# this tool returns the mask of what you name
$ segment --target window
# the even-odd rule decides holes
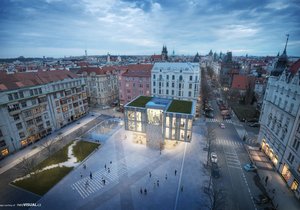
[[[174,82],[172,82],[172,88],[174,88],[175,84],[174,86]]]
[[[297,152],[299,147],[300,141],[300,140],[299,140],[296,138],[295,138],[292,146]]]
[[[174,90],[172,90],[172,95],[174,95]]]
[[[50,121],[46,121],[46,124],[49,128],[50,124]]]
[[[43,117],[39,116],[35,119],[37,123],[42,122],[42,118]]]
[[[132,87],[135,87],[135,83],[131,84],[134,86]]]
[[[296,99],[297,91],[295,91],[293,95],[293,99],[295,100]]]
[[[149,88],[149,84],[146,84],[146,88]]]
[[[5,140],[1,140],[0,143],[0,147],[2,147],[6,146],[6,144]]]
[[[154,95],[156,93],[156,89],[154,87],[153,91]]]
[[[192,89],[192,84],[189,84],[189,89]]]
[[[169,90],[167,88],[166,93],[167,96],[169,94]]]
[[[192,81],[193,77],[194,76],[190,76],[190,81]]]
[[[19,130],[23,128],[22,123],[17,123],[16,126],[18,130]]]
[[[15,115],[13,115],[14,120],[16,121],[20,119],[19,115],[17,114]]]
[[[14,97],[15,99],[19,99],[18,93],[14,93]]]
[[[172,75],[172,80],[175,80],[175,75]]]
[[[21,91],[19,92],[20,98],[24,98],[24,96],[23,91]]]
[[[188,93],[189,98],[190,97],[191,97],[192,94],[190,90]]]
[[[169,82],[166,82],[166,87],[169,87]]]
[[[179,81],[182,81],[183,79],[182,75],[179,76]]]
[[[289,154],[288,158],[287,158],[290,163],[293,164],[294,156],[292,153],[289,153]]]
[[[294,105],[295,104],[291,103],[290,106],[289,112],[291,113],[293,109]]]
[[[30,96],[33,96],[33,90],[30,90]]]
[[[287,103],[289,102],[285,101],[284,104],[283,110],[284,109],[285,110],[287,106]]]
[[[166,79],[169,80],[169,75],[166,75]]]
[[[32,101],[31,99],[32,105],[34,105],[36,104],[36,100],[34,98]]]
[[[32,119],[27,121],[26,122],[27,126],[30,126],[34,124],[33,120]]]
[[[139,87],[142,88],[143,88],[143,84],[139,84]]]
[[[20,132],[19,135],[20,138],[24,138],[25,136],[24,132]]]
[[[12,102],[13,98],[12,94],[8,94],[8,98],[10,102],[11,100]]]
[[[156,86],[156,84],[154,80],[153,82],[153,86]]]
[[[21,106],[24,107],[22,108],[27,107],[27,105],[26,101],[22,101],[21,104]]]
[[[153,75],[153,79],[156,79],[156,75],[154,73]]]

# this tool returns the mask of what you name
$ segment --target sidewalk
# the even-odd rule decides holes
[[[84,126],[86,124],[100,115],[101,114],[95,113],[89,113],[89,114],[78,120],[73,122],[65,127],[52,133],[52,134],[29,146],[23,149],[18,151],[14,154],[12,154],[0,161],[0,174],[4,173],[5,172],[20,163],[24,157],[30,157],[36,154],[42,150],[44,148],[40,146],[45,142],[50,139],[56,138],[60,132],[62,137],[63,137],[67,135],[80,127]]]
[[[272,199],[274,207],[278,210],[284,210],[286,209],[291,210],[295,210],[300,209],[300,203],[294,195],[292,191],[287,187],[285,182],[279,173],[276,172],[271,162],[264,153],[260,151],[258,147],[247,147],[251,161],[258,167],[258,175],[260,178],[260,180],[264,187],[269,197]],[[268,178],[267,185],[265,180],[267,176]]]

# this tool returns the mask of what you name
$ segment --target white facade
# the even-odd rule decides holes
[[[165,98],[185,100],[190,100],[197,101],[199,95],[200,83],[200,68],[198,63],[171,63],[166,62],[162,63],[155,63],[152,69],[151,76],[151,92],[152,96],[160,97]]]
[[[261,143],[261,146],[263,150],[270,158],[276,168],[281,174],[292,189],[295,190],[295,194],[299,196],[299,188],[298,186],[300,174],[300,150],[299,146],[300,142],[299,126],[300,118],[300,91],[299,68],[297,72],[294,76],[289,73],[283,72],[281,76],[277,77],[271,76],[269,79],[264,97],[260,120],[261,127],[258,138]]]
[[[70,123],[88,112],[88,106],[84,81],[80,78],[70,78],[36,86],[31,86],[8,90],[0,92],[0,158],[1,158],[34,142],[49,134],[53,131],[58,129]]]

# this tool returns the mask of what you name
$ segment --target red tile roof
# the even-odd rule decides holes
[[[233,89],[246,90],[248,86],[248,80],[247,76],[243,75],[234,75],[233,78],[232,84],[231,86]]]
[[[293,74],[297,74],[296,73],[300,68],[300,59],[299,59],[294,63],[292,64],[290,68],[290,72]]]
[[[133,65],[123,66],[127,69],[126,70],[122,75],[122,76],[129,77],[150,77],[151,75],[151,70],[153,66],[152,64],[131,64]]]
[[[115,69],[116,71],[116,67],[112,66],[104,66],[102,67],[83,67],[79,70],[78,70],[77,74],[81,74],[85,72],[89,74],[93,72],[97,74],[95,75],[101,75],[109,73],[107,72],[112,73]]]
[[[19,88],[32,86],[41,85],[62,80],[66,79],[70,79],[77,78],[79,77],[75,74],[69,71],[63,70],[55,70],[53,71],[47,71],[27,72],[23,72],[11,74],[6,74],[0,73],[0,91],[10,90],[17,89]]]

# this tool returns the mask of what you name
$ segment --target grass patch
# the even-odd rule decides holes
[[[34,171],[38,169],[42,169],[43,168],[51,165],[60,163],[64,162],[68,160],[68,148],[73,142],[72,140],[72,142],[68,144],[58,151],[40,163],[35,167]]]
[[[191,114],[192,106],[192,102],[190,101],[177,100],[173,100],[167,111],[169,112],[173,112],[182,113]]]
[[[249,120],[254,118],[258,118],[256,108],[250,105],[243,105],[234,103],[230,103],[230,105],[239,119],[240,120],[244,119]]]
[[[152,99],[152,97],[142,96],[140,96],[140,97],[133,101],[129,104],[128,105],[128,106],[139,107],[145,107],[148,102]]]
[[[90,142],[82,141],[80,141],[76,143],[76,144],[73,148],[73,153],[76,158],[77,156],[77,161],[80,162],[82,161],[91,153],[97,148],[99,147],[99,144],[94,143]]]
[[[33,175],[29,178],[18,181],[12,184],[21,188],[25,189],[34,193],[42,196],[43,195],[47,192],[57,183],[73,169],[73,167],[55,167],[57,168],[50,169]]]

